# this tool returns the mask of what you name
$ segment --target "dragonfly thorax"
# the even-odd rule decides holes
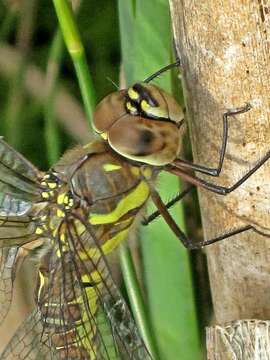
[[[114,297],[105,293],[109,287],[110,293],[114,287],[110,273],[104,263],[103,257],[110,254],[127,236],[136,223],[137,215],[148,199],[150,191],[148,181],[152,176],[151,171],[132,164],[121,157],[110,148],[106,142],[97,141],[82,147],[78,147],[66,153],[53,169],[44,175],[40,182],[41,188],[42,206],[34,220],[36,227],[35,233],[38,238],[46,240],[46,250],[40,254],[36,300],[42,319],[43,333],[50,338],[54,350],[59,358],[80,359],[96,359],[95,354],[100,352],[98,325],[92,321],[99,311],[101,299],[105,299],[109,318],[113,322],[119,312],[121,316],[114,326],[121,328],[131,342],[137,339],[126,319],[130,315],[122,310],[123,302],[115,292]],[[87,334],[84,339],[78,339],[77,333]],[[143,346],[139,337],[138,349]]]

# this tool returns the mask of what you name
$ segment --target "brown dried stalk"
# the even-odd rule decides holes
[[[170,0],[172,19],[177,51],[182,63],[186,98],[194,159],[196,163],[213,167],[217,166],[222,134],[222,114],[226,109],[244,106],[248,101],[253,108],[247,113],[229,119],[229,143],[223,169],[219,178],[213,179],[216,183],[228,186],[234,183],[270,149],[270,82],[270,14],[269,1],[257,0],[240,1],[224,0],[199,1],[185,0]],[[270,318],[270,239],[250,231],[208,247],[206,251],[207,255],[216,324],[223,324],[233,320],[250,319],[262,319],[266,320]],[[206,191],[199,191],[205,239],[209,239],[249,223],[259,230],[269,234],[270,224],[270,164],[269,162],[236,191],[225,197],[214,195]],[[215,346],[215,355],[209,355],[209,359],[249,359],[241,355],[229,356]],[[208,342],[209,350],[213,345]]]

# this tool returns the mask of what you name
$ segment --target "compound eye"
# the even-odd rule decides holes
[[[108,134],[108,143],[116,152],[128,159],[156,166],[160,166],[171,163],[176,158],[179,151],[180,142],[179,141],[179,132],[175,124],[171,122],[156,121],[144,117],[128,115],[120,119],[110,130]]]
[[[121,90],[110,94],[107,96],[98,104],[94,113],[94,119],[93,123],[95,131],[101,134],[106,133],[114,123],[126,113],[125,105],[126,95],[126,90]]]

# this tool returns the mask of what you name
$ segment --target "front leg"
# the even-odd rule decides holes
[[[185,168],[200,172],[211,176],[218,177],[222,169],[223,164],[226,151],[227,144],[228,138],[228,117],[236,115],[247,112],[251,109],[251,105],[248,103],[244,106],[239,108],[231,109],[227,111],[223,114],[223,131],[222,142],[220,152],[219,160],[217,168],[212,168],[197,164],[184,160],[180,159],[176,159],[173,163],[176,167]]]
[[[249,230],[255,230],[253,226],[249,225],[244,226],[236,229],[231,230],[228,232],[220,235],[214,238],[208,240],[204,240],[196,243],[186,236],[175,221],[169,212],[167,206],[163,202],[157,191],[152,186],[150,195],[153,202],[157,208],[159,213],[163,218],[176,236],[188,250],[195,250],[215,243],[224,240],[233,236]],[[146,225],[150,222],[146,222],[142,225]]]

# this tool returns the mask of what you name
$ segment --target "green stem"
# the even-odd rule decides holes
[[[149,325],[149,321],[147,318],[143,299],[141,290],[138,281],[134,265],[130,251],[126,245],[121,245],[120,250],[120,255],[121,267],[123,276],[131,306],[132,310],[135,320],[145,344],[152,357],[156,360],[158,360],[157,352],[153,337],[151,335],[151,331]]]
[[[84,104],[86,111],[91,127],[92,127],[92,120],[95,103],[95,96],[93,84],[88,68],[84,48],[80,38],[79,32],[74,19],[74,15],[72,9],[68,0],[53,0],[56,11],[60,25],[67,48],[73,61],[77,76]]]

